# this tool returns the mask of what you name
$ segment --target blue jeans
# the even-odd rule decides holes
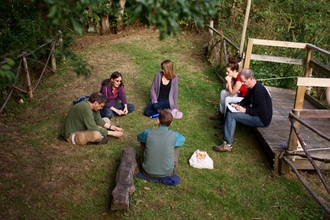
[[[228,109],[227,108],[224,124],[224,141],[231,145],[233,142],[234,134],[236,127],[236,122],[240,122],[242,124],[253,127],[265,127],[258,116],[251,116],[251,115],[239,112],[232,112]]]
[[[152,103],[150,102],[146,108],[145,111],[145,115],[148,116],[152,116],[154,114],[158,113],[158,109],[170,109],[170,107],[169,100],[158,100],[158,102],[156,103]]]
[[[118,116],[118,114],[110,109],[111,108],[104,107],[100,110],[101,118],[106,117],[110,119],[115,115],[116,116]],[[127,105],[128,113],[130,113],[134,111],[135,109],[134,105],[128,103]],[[113,107],[119,110],[123,110],[124,109],[124,105],[122,103],[118,103],[114,106]]]

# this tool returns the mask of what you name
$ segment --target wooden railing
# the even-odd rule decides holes
[[[211,55],[214,54],[215,58],[215,64],[221,65],[219,66],[224,68],[228,62],[228,60],[229,56],[233,56],[233,54],[229,55],[228,55],[230,50],[235,51],[235,56],[239,56],[239,47],[223,34],[221,33],[217,30],[212,27],[212,25],[208,25],[211,40],[210,40],[208,52],[207,56],[210,60]],[[217,72],[217,75],[222,79],[221,75]],[[229,44],[230,48],[228,46]]]
[[[25,83],[26,89],[23,89],[17,86],[17,80],[16,80],[10,88],[7,96],[5,100],[0,109],[0,113],[2,112],[11,97],[12,94],[15,89],[19,91],[19,92],[26,93],[28,98],[33,98],[33,92],[37,87],[41,81],[42,78],[46,70],[47,69],[53,72],[56,72],[56,59],[53,53],[55,51],[56,47],[61,45],[62,41],[62,32],[59,32],[59,35],[50,42],[44,44],[40,46],[35,50],[31,52],[23,52],[15,59],[17,59],[19,64],[18,65],[16,72],[16,79],[18,79],[20,73],[24,72],[25,74]],[[30,72],[28,66],[28,61],[35,62],[40,64],[44,66],[37,81],[33,86],[31,82]],[[50,45],[50,50],[46,62],[44,63],[40,61],[28,57],[37,51]],[[5,63],[5,61],[4,61],[0,63],[0,65],[6,64]],[[49,67],[49,62],[51,63],[51,67]]]
[[[305,97],[309,97],[306,91],[310,91],[310,87],[330,87],[330,79],[327,79],[330,75],[330,67],[326,64],[322,62],[312,58],[313,52],[317,52],[330,57],[330,52],[322,49],[314,45],[305,43],[288,42],[282,41],[265,40],[261,39],[249,39],[247,47],[246,55],[244,63],[244,68],[249,68],[251,60],[255,60],[290,64],[301,65],[305,67],[304,73],[305,77],[298,77],[297,84],[297,88],[294,106],[295,112],[299,112],[302,110]],[[305,59],[299,59],[288,57],[283,57],[273,56],[254,54],[252,52],[255,45],[278,47],[287,48],[302,49],[306,50],[306,55]],[[290,137],[288,143],[288,151],[297,150],[297,138],[293,131],[291,127]],[[313,71],[323,75],[327,78],[313,78]],[[298,127],[299,130],[299,124]]]

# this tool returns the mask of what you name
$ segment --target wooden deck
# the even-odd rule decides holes
[[[271,94],[273,103],[273,117],[270,126],[263,128],[256,128],[257,133],[269,154],[274,161],[274,169],[276,173],[281,162],[278,158],[281,153],[286,150],[286,146],[289,138],[291,124],[288,117],[293,108],[295,99],[295,91],[271,87],[267,87]],[[320,137],[302,125],[300,130],[303,136],[303,138],[308,150],[313,156],[317,156],[321,158],[330,158],[330,142]],[[330,119],[317,119],[313,118],[304,120],[312,126],[326,135],[330,134]],[[314,169],[308,160],[298,156],[295,156],[292,162],[298,170],[309,170]],[[303,109],[318,109],[309,101],[305,99]],[[324,163],[316,162],[321,169],[330,169],[330,165]],[[302,149],[298,147],[297,152],[303,153]]]

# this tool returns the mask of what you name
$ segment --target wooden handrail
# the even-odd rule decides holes
[[[307,43],[306,46],[308,48],[312,49],[316,51],[324,54],[325,55],[330,56],[330,52],[316,46],[312,44]]]
[[[217,34],[223,37],[228,43],[234,47],[236,47],[234,48],[238,50],[236,51],[239,51],[239,47],[236,45],[228,38],[223,34],[218,31],[212,27],[208,25],[206,26],[209,28]]]

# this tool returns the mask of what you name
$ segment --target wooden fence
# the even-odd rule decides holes
[[[208,26],[209,30],[210,37],[211,39],[208,46],[207,55],[209,61],[213,64],[220,65],[220,67],[225,68],[225,67],[228,62],[228,60],[229,56],[233,56],[233,54],[229,55],[229,51],[234,51],[235,55],[236,56],[240,56],[239,47],[223,34],[221,33],[217,30],[213,28],[212,25]],[[222,78],[218,71],[217,74],[220,78]],[[221,72],[222,68],[220,71]]]
[[[306,91],[311,91],[306,87],[330,87],[330,79],[327,79],[330,75],[330,66],[316,59],[312,58],[312,53],[320,53],[329,57],[330,57],[330,52],[329,52],[311,44],[280,41],[267,40],[257,39],[249,39],[244,64],[244,68],[249,68],[251,60],[255,60],[272,62],[281,63],[301,65],[305,67],[305,73],[304,71],[305,78],[303,77],[298,78],[297,83],[297,88],[295,101],[294,106],[294,112],[302,112],[304,102],[305,98],[312,99]],[[276,47],[289,48],[302,49],[306,50],[306,57],[303,59],[299,59],[288,57],[283,57],[254,54],[252,52],[254,44],[255,45]],[[291,129],[288,148],[289,151],[293,150],[297,150],[297,138],[292,129]],[[327,78],[313,78],[313,71],[321,74]],[[308,113],[311,115],[316,114],[316,111]],[[328,109],[323,111],[329,111]],[[321,116],[319,113],[317,115]]]
[[[2,112],[12,95],[14,90],[24,93],[26,93],[28,98],[33,98],[33,92],[38,86],[46,70],[47,69],[53,72],[56,72],[56,59],[53,53],[57,47],[61,46],[62,40],[62,33],[60,30],[59,33],[51,42],[44,44],[40,46],[35,50],[31,52],[24,52],[20,54],[17,58],[19,64],[16,71],[16,80],[10,88],[7,96],[5,100],[0,109],[0,113]],[[28,61],[35,62],[44,66],[37,81],[33,86],[31,80],[30,73],[28,65]],[[29,56],[39,50],[50,45],[50,50],[47,59],[45,63],[34,59]],[[25,73],[25,83],[26,89],[23,89],[17,86],[17,79],[21,73]],[[0,63],[0,65],[5,64],[5,61]],[[51,67],[48,66],[50,62]]]

